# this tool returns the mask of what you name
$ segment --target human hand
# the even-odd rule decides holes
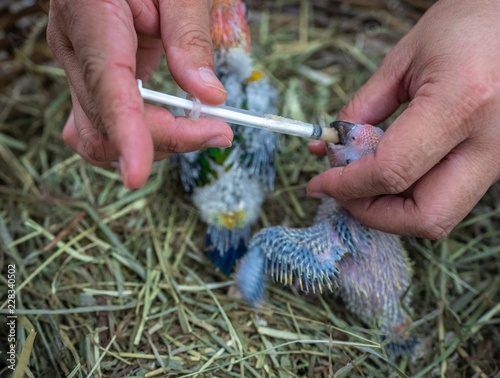
[[[500,25],[496,16],[500,13],[500,1],[439,0],[388,55],[378,70],[339,113],[338,119],[358,123],[377,124],[387,118],[403,103],[410,101],[408,108],[392,123],[381,140],[375,154],[361,158],[343,168],[332,168],[312,179],[307,188],[309,195],[316,197],[330,196],[335,198],[365,225],[391,233],[419,236],[432,239],[444,237],[465,217],[492,184],[500,178],[500,39]],[[316,144],[310,148],[313,153],[325,149]]]
[[[49,22],[47,30],[47,39],[50,47],[62,65],[68,77],[73,104],[73,110],[63,130],[63,138],[68,145],[93,165],[108,167],[119,162],[124,183],[128,188],[137,188],[144,184],[149,175],[153,159],[161,159],[173,152],[187,152],[206,147],[230,147],[232,138],[231,129],[224,123],[208,120],[191,121],[183,117],[175,117],[165,109],[144,104],[137,86],[136,78],[146,79],[154,70],[163,52],[166,51],[168,66],[175,80],[187,92],[192,94],[205,103],[215,105],[223,103],[227,94],[213,72],[213,51],[209,28],[210,0],[143,0],[139,1],[101,0],[72,1],[68,0],[53,0],[50,4]]]

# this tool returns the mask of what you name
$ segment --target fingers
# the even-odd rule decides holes
[[[218,105],[225,101],[227,94],[224,88],[214,73],[214,61],[212,41],[210,35],[209,0],[159,0],[159,6],[161,17],[161,34],[165,49],[169,68],[175,80],[185,91],[199,98],[202,102],[212,105]]]
[[[411,61],[412,53],[411,48],[403,39],[385,58],[380,67],[362,87],[355,93],[353,97],[340,111],[337,117],[338,120],[343,120],[355,123],[376,125],[384,120],[397,110],[400,105],[408,100],[405,84],[403,81]]]
[[[159,152],[180,153],[189,152],[209,147],[215,147],[226,148],[231,146],[233,135],[230,127],[225,123],[213,120],[203,119],[192,121],[184,117],[175,117],[169,112],[164,109],[150,105],[146,105],[146,118],[155,142],[155,151]]]
[[[324,142],[317,140],[312,140],[308,142],[308,146],[307,146],[310,153],[316,155],[321,156],[325,156],[327,152],[325,142]]]
[[[174,153],[186,153],[208,147],[216,147],[225,148],[230,147],[233,135],[229,126],[221,122],[203,119],[196,121],[192,121],[183,117],[175,117],[169,112],[164,109],[147,104],[145,114],[150,133],[154,141],[154,160],[160,160]],[[94,165],[102,167],[108,167],[116,165],[119,161],[119,152],[110,141],[106,140],[95,130],[77,102],[63,130],[63,139],[73,150],[81,155],[85,160]]]
[[[408,100],[403,81],[409,65],[411,53],[409,47],[403,43],[395,48],[386,58],[379,69],[375,73],[354,95],[352,99],[341,109],[337,117],[338,120],[344,120],[356,123],[364,124],[366,123],[376,125],[384,120],[392,114],[400,105]],[[309,151],[313,154],[322,156],[326,155],[326,147],[324,142],[316,141],[310,141],[308,145]]]
[[[144,81],[148,80],[156,69],[157,66],[163,54],[163,46],[161,40],[159,39],[143,35],[138,35],[138,45],[136,63],[136,77]]]
[[[76,125],[74,111],[72,111],[64,127],[62,135],[64,142],[69,146],[85,160],[91,164],[103,168],[110,168],[112,162],[118,163],[116,155],[114,160],[112,156],[108,155],[108,160],[102,160],[104,159],[96,160],[87,153],[87,147],[84,143],[90,143],[82,141],[93,140],[97,142],[96,144],[101,143],[110,143],[103,140],[90,125],[89,131],[95,133],[87,139],[82,139]],[[86,117],[84,118],[88,121]]]
[[[312,179],[307,188],[311,196],[318,197],[326,195],[342,200],[367,197],[383,194],[397,194],[406,190],[434,166],[456,146],[466,139],[470,135],[464,132],[463,121],[452,117],[446,109],[458,107],[461,103],[452,103],[456,100],[448,100],[431,86],[422,87],[418,96],[412,101],[408,107],[389,128],[381,140],[374,155],[365,156],[343,168],[333,168]]]
[[[494,50],[480,42],[490,38],[492,27],[486,20],[484,11],[492,11],[485,2],[483,7],[471,7],[465,1],[450,8],[451,2],[439,1],[387,57],[381,67],[340,112],[338,119],[359,123],[376,124],[389,116],[403,102],[412,99],[407,110],[391,125],[380,142],[374,155],[364,157],[343,168],[331,169],[310,181],[307,189],[310,195],[317,197],[331,196],[336,198],[366,225],[389,232],[436,238],[444,236],[468,213],[498,176],[500,169],[498,162],[498,105],[497,86],[492,84],[497,71],[490,63],[495,60]],[[458,42],[453,30],[474,30]],[[479,143],[472,143],[480,137],[484,139]],[[471,24],[470,20],[482,20]]]
[[[354,216],[367,226],[391,233],[418,236],[433,239],[441,238],[447,235],[471,210],[497,178],[498,167],[493,167],[494,155],[490,159],[467,145],[456,149],[419,180],[413,189],[411,196],[406,198],[392,195],[341,202]]]
[[[143,102],[135,80],[137,39],[130,10],[119,1],[109,1],[87,0],[84,5],[70,7],[71,11],[79,14],[72,17],[73,23],[67,32],[72,43],[86,92],[95,105],[96,113],[87,115],[94,126],[101,127],[100,132],[108,136],[118,153],[125,185],[130,188],[142,187],[149,175],[153,158],[153,143],[144,117]],[[82,91],[75,87],[77,95],[82,101]]]
[[[153,159],[171,152],[183,152],[198,149],[202,146],[226,147],[231,144],[232,134],[228,126],[212,121],[201,121],[197,123],[177,119],[163,109],[150,110],[145,115],[143,101],[137,88],[136,77],[147,78],[153,71],[161,55],[163,44],[153,38],[161,33],[172,65],[171,70],[184,89],[208,103],[222,103],[225,99],[225,91],[213,73],[213,55],[209,31],[209,1],[160,1],[156,5],[152,2],[124,2],[119,0],[75,2],[61,0],[51,2],[51,14],[48,30],[49,44],[66,71],[70,83],[75,112],[69,119],[64,132],[64,140],[93,165],[105,166],[111,161],[120,161],[124,184],[132,189],[142,185],[148,177]],[[137,32],[142,33],[138,41]],[[175,134],[165,135],[173,130]]]
[[[135,79],[135,60],[137,40],[130,12],[120,1],[106,1],[91,0],[84,2],[51,2],[52,15],[48,30],[48,39],[55,54],[64,67],[71,85],[74,104],[82,104],[85,116],[80,114],[79,109],[75,113],[75,125],[81,139],[78,150],[88,161],[96,160],[93,155],[100,155],[94,151],[97,145],[103,145],[107,147],[108,143],[100,143],[104,136],[114,148],[122,165],[122,173],[125,185],[134,188],[141,186],[148,177],[153,157],[152,141],[144,118],[142,102]]]

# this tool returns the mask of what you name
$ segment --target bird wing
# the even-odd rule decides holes
[[[321,290],[325,287],[332,291],[338,286],[337,279],[340,266],[347,255],[351,256],[354,261],[359,258],[358,251],[368,248],[371,240],[370,230],[363,227],[344,209],[339,208],[313,226],[302,229],[292,229],[280,226],[263,229],[251,239],[248,253],[240,262],[236,276],[237,285],[244,298],[253,306],[257,307],[265,301],[265,292],[268,272],[276,280],[284,284],[291,284],[297,281],[301,289],[306,292]]]

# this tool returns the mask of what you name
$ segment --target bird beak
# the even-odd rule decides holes
[[[340,140],[340,144],[345,145],[347,140],[348,134],[358,125],[345,121],[335,121],[330,124],[330,126],[338,131],[339,138]]]

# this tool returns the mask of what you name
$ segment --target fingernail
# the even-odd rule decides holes
[[[308,192],[307,195],[313,198],[324,199],[330,197],[324,193],[320,192]]]
[[[127,188],[127,174],[125,162],[123,158],[121,157],[119,157],[119,167],[121,171],[122,180],[125,187],[126,186]]]
[[[201,80],[204,84],[208,86],[216,89],[223,93],[227,93],[227,92],[222,86],[220,82],[216,76],[213,70],[207,67],[202,67],[198,69],[198,73]]]
[[[232,143],[226,136],[222,135],[223,136],[218,136],[211,139],[206,142],[201,146],[204,148],[212,148],[216,147],[221,148],[226,148],[231,147]]]

